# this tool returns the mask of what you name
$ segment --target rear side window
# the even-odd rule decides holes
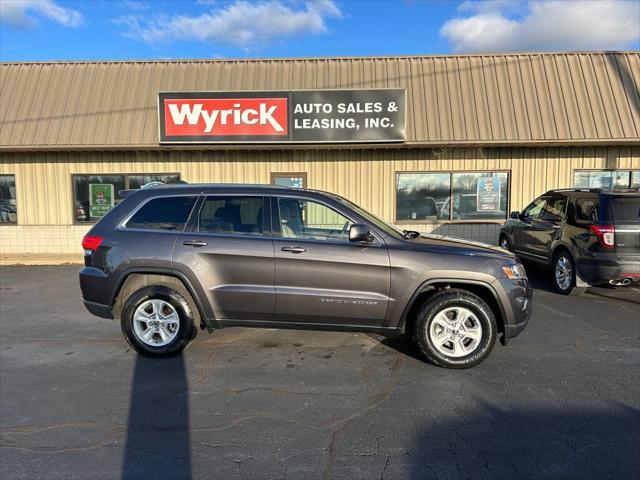
[[[254,235],[258,236],[263,234],[263,197],[257,196],[213,196],[207,198],[200,209],[198,227],[198,231],[210,233],[239,235]]]
[[[127,228],[149,229],[162,230],[181,230],[183,229],[197,198],[196,196],[179,196],[175,197],[168,197],[156,198],[151,200],[142,206],[131,218],[126,225]]]
[[[631,197],[625,198],[619,197],[615,197],[610,199],[609,203],[614,223],[640,223],[640,197]]]
[[[575,205],[576,205],[575,209],[576,221],[580,223],[598,223],[599,211],[598,197],[593,197],[591,198],[578,198]]]

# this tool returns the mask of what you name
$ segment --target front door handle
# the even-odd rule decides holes
[[[286,247],[282,247],[281,250],[287,252],[294,253],[299,254],[297,253],[302,253],[306,252],[306,249],[301,247],[295,246],[284,246]]]
[[[207,246],[207,242],[200,240],[188,240],[183,242],[183,245],[196,247],[200,247]]]

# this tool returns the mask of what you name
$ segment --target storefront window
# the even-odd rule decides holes
[[[640,170],[639,170],[632,171],[631,189],[632,188],[636,188],[640,189]]]
[[[15,175],[0,175],[0,223],[6,224],[7,223],[17,223],[16,193],[15,184]]]
[[[452,173],[452,198],[453,208],[451,220],[471,220],[502,219],[506,218],[507,210],[507,198],[508,174],[504,172],[490,173]]]
[[[443,209],[450,198],[451,177],[449,173],[400,173],[397,177],[396,217],[398,221],[414,221],[419,222],[449,219],[448,214],[445,214]]]
[[[306,173],[297,173],[279,172],[277,173],[271,173],[271,184],[281,186],[296,188],[306,188]]]
[[[74,201],[74,215],[76,222],[96,222],[122,200],[119,191],[129,189],[148,188],[158,184],[175,183],[180,180],[180,176],[176,174],[151,174],[117,175],[105,174],[107,175],[73,175]]]
[[[574,187],[579,188],[630,188],[631,172],[627,170],[615,170],[603,171],[605,170],[591,171],[583,170],[583,171],[574,171]]]
[[[489,220],[506,218],[508,202],[508,172],[458,172],[456,173],[400,173],[397,177],[396,220],[408,222],[427,222],[441,220]]]

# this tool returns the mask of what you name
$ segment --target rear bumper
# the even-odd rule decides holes
[[[107,305],[106,294],[108,291],[108,276],[101,270],[95,267],[85,266],[80,270],[79,275],[80,286],[82,293],[84,304],[88,311],[94,315],[105,318],[113,318],[111,305]]]
[[[110,306],[88,301],[84,300],[83,302],[87,310],[92,314],[96,316],[109,319],[113,319],[112,309]]]
[[[577,267],[577,272],[581,279],[590,284],[594,284],[606,283],[612,280],[616,281],[628,278],[634,281],[640,281],[640,261],[628,261],[616,259],[603,258],[601,259],[583,259],[578,262]]]

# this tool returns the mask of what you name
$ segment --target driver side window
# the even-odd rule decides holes
[[[334,210],[322,204],[309,200],[290,198],[278,198],[279,214],[279,223],[277,227],[282,238],[295,239],[322,240],[334,241],[338,240],[349,241],[349,229],[353,222]]]
[[[539,218],[541,213],[543,210],[547,200],[547,198],[539,198],[530,203],[523,212],[522,217],[529,220]]]

